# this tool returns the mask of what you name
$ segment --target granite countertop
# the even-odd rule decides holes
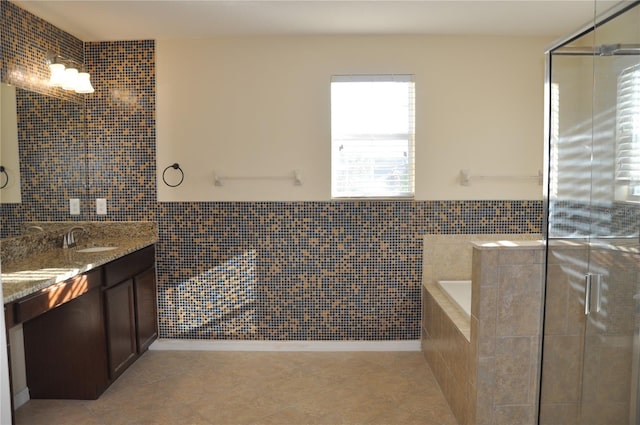
[[[131,237],[124,236],[109,238],[92,239],[90,243],[67,249],[53,248],[39,252],[23,258],[7,260],[2,262],[2,285],[4,300],[4,304],[9,303],[45,288],[100,266],[138,250],[157,243],[157,235],[138,235]],[[113,246],[118,248],[112,250],[92,253],[81,253],[76,250],[93,246]]]

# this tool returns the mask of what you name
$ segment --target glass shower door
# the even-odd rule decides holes
[[[585,324],[580,414],[580,424],[638,424],[640,419],[638,415],[638,323],[637,319],[640,270],[638,258],[638,203],[640,199],[640,7],[634,7],[599,26],[595,30],[595,53],[593,65],[593,116],[591,178],[590,235],[587,274],[585,278]]]
[[[640,8],[636,2],[596,25],[595,31],[588,31],[549,52],[550,65],[548,94],[549,136],[548,237],[548,252],[540,412],[540,424],[582,424],[615,425],[639,424],[638,405],[638,376],[640,353],[638,337],[640,274],[638,223],[640,211]]]
[[[568,425],[581,423],[582,390],[584,365],[586,317],[585,312],[585,278],[590,270],[590,263],[592,175],[592,142],[593,90],[592,73],[594,56],[590,40],[580,39],[567,47],[549,54],[550,71],[548,92],[549,133],[550,143],[548,155],[549,176],[548,189],[547,271],[545,293],[545,311],[543,345],[543,356],[539,423],[547,425]]]

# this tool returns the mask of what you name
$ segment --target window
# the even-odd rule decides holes
[[[615,176],[619,187],[625,188],[626,194],[617,197],[632,200],[640,200],[640,64],[624,69],[618,78],[617,95],[616,128],[616,171]]]
[[[381,198],[414,197],[414,129],[415,101],[413,75],[350,75],[333,77],[331,83],[332,183],[332,198],[382,197]]]

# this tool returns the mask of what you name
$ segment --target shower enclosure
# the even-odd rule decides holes
[[[639,378],[640,360],[640,259],[639,248],[640,188],[640,2],[623,2],[607,12],[598,10],[605,2],[595,1],[593,25],[547,51],[546,116],[548,141],[545,201],[547,205],[547,265],[539,424],[581,424],[614,425],[640,424]]]

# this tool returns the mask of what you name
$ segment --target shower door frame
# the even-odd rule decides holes
[[[551,227],[550,206],[551,160],[550,156],[552,131],[552,71],[554,55],[577,55],[586,56],[593,55],[594,76],[593,74],[594,91],[591,96],[596,96],[595,83],[596,59],[601,51],[596,48],[596,32],[598,27],[615,18],[635,7],[640,7],[640,1],[620,3],[599,16],[594,16],[594,20],[569,36],[557,41],[545,50],[544,120],[544,134],[545,138],[543,188],[544,227],[543,234],[546,244],[547,256],[545,276],[544,296],[546,300],[547,282],[549,275],[550,242]],[[594,163],[594,136],[593,132],[595,107],[592,101],[591,112],[591,161],[589,165],[590,173],[589,206],[588,210],[589,230],[588,235],[579,238],[587,241],[585,270],[586,276],[584,301],[585,305],[585,317],[583,341],[584,346],[583,357],[588,349],[587,338],[592,311],[597,315],[599,311],[601,279],[600,273],[592,274],[594,267],[593,250],[591,243],[592,239],[597,237],[591,228],[594,223],[593,207]],[[563,52],[562,47],[591,33],[594,33],[594,41],[591,46],[580,48],[566,48]],[[584,400],[584,375],[587,364],[583,359],[582,374],[580,385],[582,394],[577,409],[577,420],[581,419]],[[631,412],[636,412],[636,418],[640,407],[637,398],[637,388],[631,387],[630,416],[634,417]],[[597,303],[599,307],[590,311],[589,304],[593,299],[590,292],[592,275],[594,276]],[[638,381],[638,366],[635,361],[632,366],[633,380]],[[546,305],[543,309],[543,322],[542,343],[544,348],[546,314],[544,310]],[[538,423],[542,409],[542,383],[538,400],[539,408]],[[639,345],[637,328],[634,337],[634,348]],[[540,379],[542,379],[543,359],[541,355]],[[594,12],[597,7],[597,0],[594,0]]]

